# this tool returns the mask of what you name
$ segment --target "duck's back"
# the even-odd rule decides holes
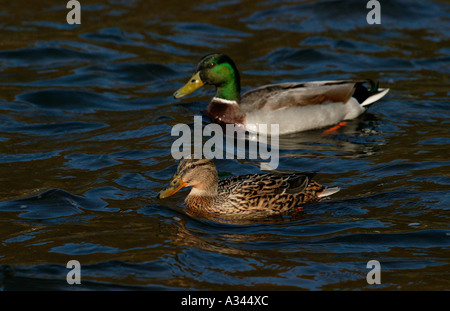
[[[360,80],[356,81],[344,80],[336,80],[334,81],[298,82],[265,85],[246,92],[241,97],[240,108],[246,116],[245,125],[247,130],[251,132],[258,132],[262,134],[271,134],[269,127],[265,128],[257,125],[279,124],[279,134],[298,132],[330,126],[345,120],[353,119],[364,113],[371,104],[384,96],[390,89],[379,89],[377,84],[370,80]],[[368,83],[370,88],[365,87]]]
[[[311,202],[318,200],[318,195],[326,189],[313,180],[314,172],[303,172],[301,173],[273,174],[254,174],[244,175],[220,179],[218,186],[218,196],[215,204],[217,209],[229,215],[231,214],[256,217],[260,216],[281,215],[291,213],[299,208],[301,204]]]
[[[345,103],[350,99],[354,92],[356,82],[352,81],[343,81],[300,82],[296,82],[273,84],[262,86],[248,91],[242,95],[241,102],[241,109],[246,113],[257,110],[264,110],[271,111],[284,108],[299,106],[315,105],[327,102],[336,102]]]

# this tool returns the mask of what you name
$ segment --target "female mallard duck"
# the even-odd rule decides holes
[[[258,124],[279,124],[279,134],[284,134],[320,128],[334,125],[344,120],[354,119],[366,111],[369,105],[383,97],[390,90],[378,88],[371,80],[363,80],[355,81],[345,80],[310,82],[298,82],[264,85],[240,95],[240,76],[235,64],[228,55],[215,53],[204,56],[198,65],[197,71],[185,85],[174,93],[174,98],[179,98],[189,94],[204,85],[214,85],[217,93],[207,107],[206,115],[214,122],[225,124],[236,124],[243,125],[248,132],[258,132],[262,129],[270,127],[259,127]],[[363,83],[369,83],[372,87],[368,90]]]
[[[188,186],[193,187],[185,200],[188,211],[197,215],[204,215],[222,218],[232,218],[247,219],[262,218],[270,216],[294,214],[301,210],[301,204],[313,202],[339,191],[337,187],[327,188],[312,180],[315,173],[309,172],[253,174],[237,176],[222,179],[218,179],[218,174],[214,163],[207,159],[181,159],[177,171],[170,182],[169,186],[157,195],[161,199],[172,195],[182,188]]]

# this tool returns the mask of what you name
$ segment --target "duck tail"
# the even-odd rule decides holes
[[[355,91],[353,97],[357,99],[361,106],[367,108],[372,104],[377,101],[383,97],[389,92],[389,88],[379,88],[379,82],[376,83],[372,80],[369,79],[367,80],[356,83],[355,87]],[[370,88],[366,88],[363,84],[367,81],[370,85]]]
[[[339,190],[340,192],[340,188],[338,187],[334,187],[330,188],[327,188],[322,192],[318,195],[318,198],[321,198],[326,197],[338,192]]]

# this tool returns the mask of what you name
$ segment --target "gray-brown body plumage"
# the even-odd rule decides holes
[[[230,57],[222,53],[211,53],[203,57],[198,64],[196,72],[185,85],[174,93],[174,98],[180,98],[189,94],[204,85],[211,85],[216,87],[216,94],[206,108],[206,114],[213,122],[221,124],[237,124],[251,132],[265,134],[272,134],[263,128],[259,128],[258,124],[279,124],[278,134],[285,134],[304,131],[332,126],[338,124],[342,121],[354,119],[364,113],[370,105],[383,97],[388,93],[389,89],[380,87],[370,80],[342,80],[280,83],[261,86],[241,94],[240,75],[236,65]]]

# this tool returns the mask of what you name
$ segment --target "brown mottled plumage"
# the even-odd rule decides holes
[[[189,212],[193,214],[225,218],[262,218],[270,216],[294,214],[301,210],[301,204],[316,202],[322,197],[330,195],[338,191],[338,188],[327,188],[312,180],[315,172],[274,173],[241,175],[222,179],[218,179],[218,174],[214,163],[207,159],[182,159],[174,176],[168,188],[158,193],[161,199],[169,196],[186,186],[193,187],[185,200]]]

